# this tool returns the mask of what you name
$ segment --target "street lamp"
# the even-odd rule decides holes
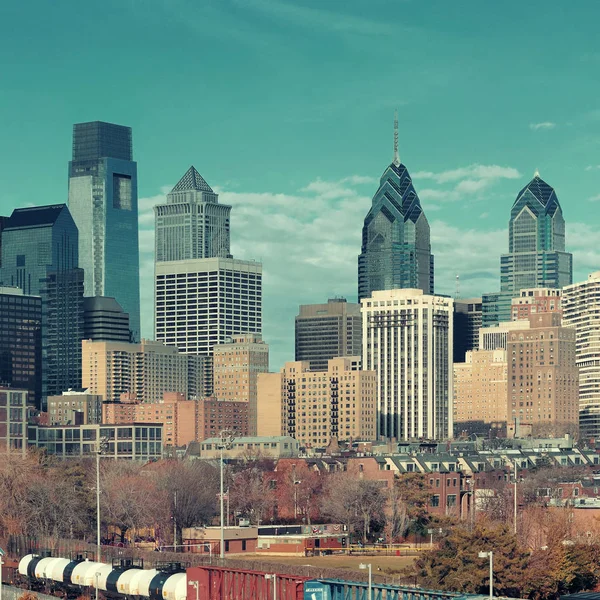
[[[427,532],[430,536],[430,548],[433,548],[433,535],[436,531],[436,529],[427,529]],[[438,532],[440,536],[443,532],[443,529],[441,528],[440,527],[437,531],[437,534]]]
[[[276,585],[277,579],[277,575],[275,574],[265,574],[265,579],[268,580],[273,580],[273,600],[277,600],[277,593],[276,595],[277,590]]]
[[[493,598],[493,551],[480,551],[478,555],[480,559],[481,558],[489,558],[489,596],[490,600]]]
[[[196,600],[199,600],[199,583],[196,579],[196,581],[190,581],[188,582],[190,586],[192,586],[195,590],[195,592]]]
[[[97,534],[97,562],[101,562],[101,530],[100,507],[100,456],[108,448],[108,438],[106,437],[100,438],[100,431],[98,428],[98,435],[96,451],[96,490]]]
[[[297,519],[297,486],[302,483],[300,482],[302,481],[294,479],[293,483],[294,487],[294,518]]]
[[[360,569],[368,569],[368,595],[367,600],[372,600],[372,564],[370,563],[366,564],[364,563],[360,563],[359,566]]]
[[[515,458],[514,463],[514,520],[514,531],[515,537],[517,534],[517,515],[518,507],[517,494],[517,490],[518,468],[517,461]]]
[[[225,449],[230,449],[232,446],[234,438],[231,431],[223,430],[220,435],[221,441],[219,446],[220,452],[220,558],[223,559],[225,555],[224,546],[224,453],[223,455]]]
[[[2,558],[4,555],[4,553],[2,549],[0,547],[0,600],[2,600],[2,567],[4,563],[3,564]]]

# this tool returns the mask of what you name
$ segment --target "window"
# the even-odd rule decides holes
[[[440,496],[438,495],[434,495],[431,497],[431,501],[430,506],[433,507],[439,507],[440,501]]]

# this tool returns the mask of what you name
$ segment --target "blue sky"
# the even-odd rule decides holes
[[[567,245],[574,255],[576,281],[600,267],[600,45],[597,34],[600,4],[595,0],[564,1],[330,0],[204,0],[6,1],[0,4],[0,213],[7,214],[18,205],[66,202],[72,123],[100,119],[132,126],[139,173],[143,325],[144,335],[152,336],[152,207],[192,163],[221,195],[221,200],[232,204],[233,255],[263,260],[265,273],[264,305],[265,339],[271,344],[273,369],[293,358],[293,319],[299,303],[322,301],[332,295],[356,296],[356,257],[360,249],[360,229],[379,177],[392,157],[393,108],[399,110],[401,158],[412,174],[431,227],[436,263],[436,292],[454,294],[455,274],[460,273],[462,296],[498,289],[499,254],[507,249],[506,226],[512,200],[536,169],[557,191],[567,223]]]

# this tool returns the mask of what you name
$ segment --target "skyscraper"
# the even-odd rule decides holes
[[[454,342],[453,357],[455,363],[465,361],[466,352],[476,349],[479,343],[479,332],[482,322],[482,298],[471,298],[469,299],[456,299],[454,302],[454,333],[453,338]]]
[[[98,121],[74,125],[72,160],[69,164],[69,208],[79,231],[79,266],[85,270],[85,296],[105,296],[114,297],[129,316],[133,339],[140,339],[140,306],[139,273],[137,173],[137,166],[132,157],[132,128]]]
[[[114,298],[96,296],[84,298],[84,339],[96,341],[113,341],[130,342],[129,315],[125,312]]]
[[[581,437],[586,440],[600,440],[600,270],[589,275],[586,281],[576,283],[564,288],[562,297],[563,319],[565,326],[574,328],[576,333],[576,362],[579,369],[579,413]]]
[[[43,408],[46,396],[60,394],[64,389],[81,386],[81,342],[83,334],[83,271],[78,268],[78,233],[77,228],[65,204],[16,209],[6,223],[3,233],[3,264],[0,271],[3,284],[21,288],[26,295],[42,296],[42,404],[38,407]]]
[[[362,300],[363,327],[363,369],[377,371],[377,436],[381,439],[446,439],[452,436],[453,423],[452,390],[453,386],[452,365],[453,341],[453,300],[449,298],[423,294],[422,290],[406,289],[373,292],[372,296]]]
[[[231,206],[218,203],[218,196],[192,165],[182,178],[167,196],[167,203],[155,206],[156,242],[155,253],[157,262],[203,258],[221,257],[225,258],[230,257],[230,233],[229,222]]]
[[[358,295],[359,301],[370,296],[373,291],[408,288],[413,289],[420,289],[426,294],[433,294],[434,286],[434,259],[431,253],[429,225],[407,169],[400,161],[398,153],[398,125],[396,116],[394,124],[394,158],[381,177],[379,187],[373,198],[371,207],[364,221],[361,251],[358,260]]]
[[[362,324],[359,304],[348,303],[345,298],[329,299],[326,304],[300,305],[298,314],[295,319],[295,361],[309,361],[311,370],[318,371],[325,371],[328,367],[328,361],[333,358],[348,356],[360,356],[362,349]]]
[[[519,192],[512,206],[509,224],[509,252],[501,256],[501,284],[499,293],[485,294],[483,298],[483,325],[487,326],[511,319],[511,300],[517,296],[522,288],[561,288],[572,283],[572,254],[565,252],[565,223],[560,205],[554,189],[541,179],[537,171],[533,179]]]

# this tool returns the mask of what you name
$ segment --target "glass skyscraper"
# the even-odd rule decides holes
[[[560,205],[554,189],[541,179],[537,171],[533,179],[519,192],[512,207],[509,225],[509,253],[501,255],[501,284],[499,293],[484,294],[483,299],[483,325],[487,326],[511,319],[511,299],[518,296],[521,289],[542,288],[561,288],[572,283],[572,254],[565,252],[565,223]]]
[[[114,297],[129,315],[133,339],[140,339],[140,315],[137,166],[132,157],[132,128],[101,122],[74,124],[72,160],[69,164],[69,208],[79,231],[79,264],[85,271],[85,296],[103,296]]]
[[[407,169],[400,161],[397,148],[397,119],[394,134],[394,160],[381,176],[379,187],[373,198],[371,207],[364,221],[361,251],[358,260],[358,301],[370,297],[373,291],[407,288],[420,289],[426,294],[434,294],[434,258],[431,253],[429,225]]]
[[[226,258],[230,257],[230,218],[231,206],[219,204],[217,195],[193,166],[192,166],[167,196],[167,203],[155,206],[156,240],[155,256],[157,262],[219,257]]]
[[[41,297],[42,309],[42,396],[39,407],[43,408],[46,396],[59,394],[69,388],[81,386],[81,342],[83,335],[83,271],[78,268],[78,232],[67,205],[56,205],[16,209],[5,224],[2,241],[3,260],[0,272],[0,280],[3,285],[17,287],[27,295]]]

